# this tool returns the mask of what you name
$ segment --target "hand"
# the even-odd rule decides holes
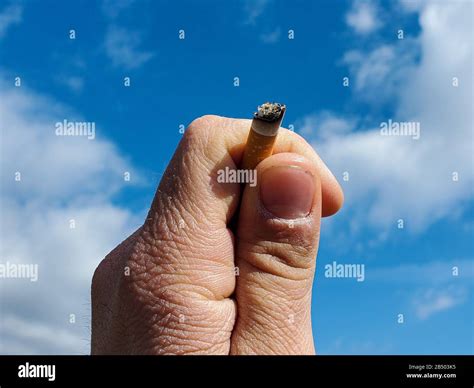
[[[111,252],[96,269],[92,283],[92,354],[314,354],[311,320],[311,295],[319,237],[321,216],[333,215],[342,206],[343,196],[340,186],[310,145],[301,137],[291,131],[280,129],[273,155],[257,165],[257,184],[219,183],[217,179],[220,170],[237,169],[250,126],[250,121],[204,115],[189,126],[163,177],[143,226]],[[231,227],[231,220],[236,218],[238,227]]]

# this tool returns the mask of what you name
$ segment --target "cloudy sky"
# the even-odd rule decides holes
[[[473,119],[473,2],[460,0],[324,1],[255,0],[251,1],[150,1],[143,0],[46,2],[2,1],[0,7],[0,180],[0,263],[38,264],[38,280],[0,278],[0,353],[52,354],[85,354],[89,353],[91,274],[100,260],[141,223],[162,173],[183,133],[181,129],[203,113],[247,118],[260,102],[276,99],[289,105],[284,125],[303,135],[325,160],[345,189],[346,203],[339,215],[323,221],[313,298],[313,322],[317,351],[321,354],[472,354],[474,318]],[[56,136],[55,124],[64,120],[95,122],[95,138]],[[365,280],[325,277],[326,264],[365,264]],[[383,135],[380,125],[391,122],[418,125],[419,136]]]

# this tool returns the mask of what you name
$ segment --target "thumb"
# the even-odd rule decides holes
[[[236,296],[238,307],[238,317],[231,341],[231,354],[309,354],[314,353],[311,325],[311,294],[319,236],[321,213],[321,186],[316,164],[301,156],[293,153],[279,153],[266,159],[257,166],[257,185],[247,185],[244,192],[239,217],[236,257],[239,274],[236,287]]]

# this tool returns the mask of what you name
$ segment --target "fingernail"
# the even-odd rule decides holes
[[[279,218],[289,219],[293,219],[307,216],[311,210],[313,202],[315,188],[314,177],[309,173],[297,166],[278,166],[271,167],[263,172],[261,177],[260,194],[261,200],[265,208]]]

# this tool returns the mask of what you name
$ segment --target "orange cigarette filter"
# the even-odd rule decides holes
[[[258,107],[257,111],[254,115],[244,151],[241,167],[243,169],[254,169],[264,159],[272,155],[273,149],[284,114],[286,110],[286,106],[282,104],[266,102]]]

